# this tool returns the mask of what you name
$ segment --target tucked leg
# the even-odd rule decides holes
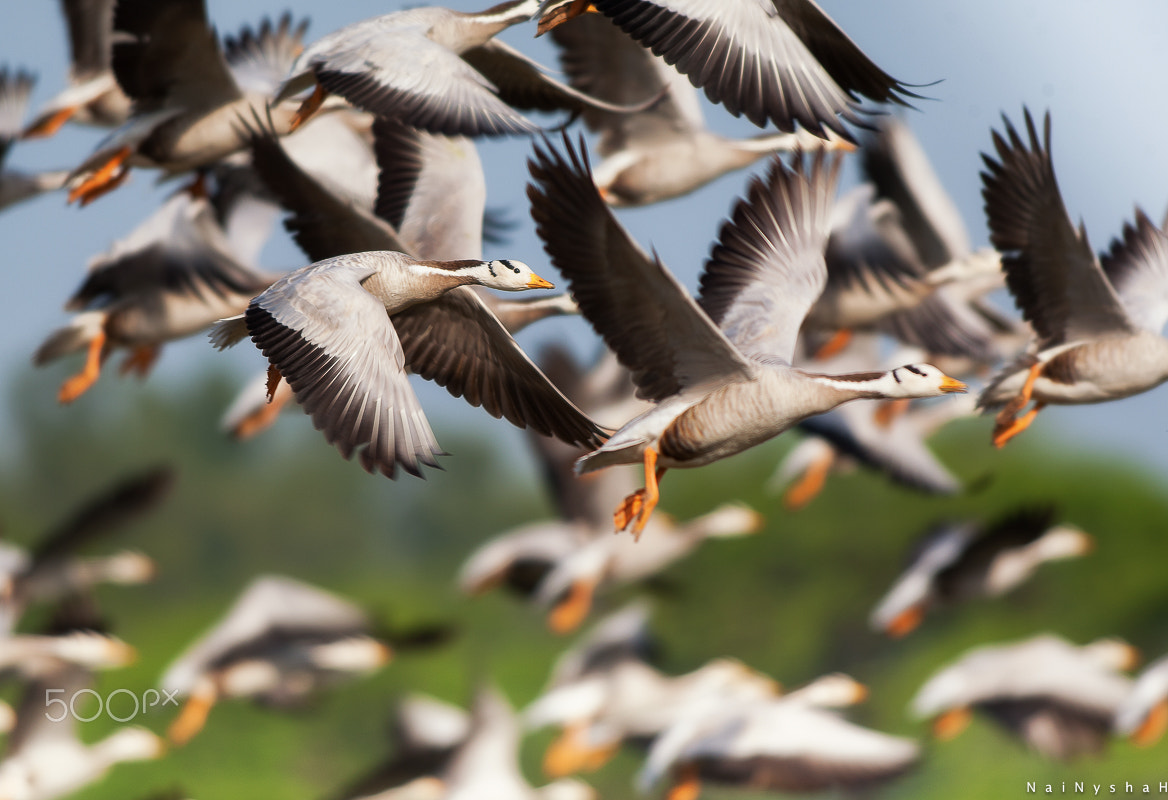
[[[179,715],[168,728],[168,740],[176,746],[186,745],[204,727],[210,711],[217,699],[217,692],[213,683],[208,679],[204,679],[195,687]]]
[[[1012,438],[1023,431],[1031,424],[1038,413],[1047,405],[1042,402],[1037,402],[1025,415],[1013,420],[1011,424],[1003,428],[995,428],[993,443],[996,447],[1001,448]]]
[[[132,372],[144,379],[149,373],[161,352],[161,347],[154,345],[142,345],[134,348],[130,354],[120,366],[120,373],[124,375]]]
[[[828,450],[811,463],[800,477],[786,492],[784,496],[784,504],[787,509],[792,511],[800,509],[817,496],[825,485],[826,478],[835,459],[834,453]]]
[[[99,168],[77,186],[71,190],[68,196],[69,203],[79,200],[82,206],[88,205],[92,201],[116,188],[123,183],[128,175],[128,169],[125,163],[131,154],[130,147],[123,147],[117,151]]]
[[[78,106],[67,106],[57,111],[23,131],[21,135],[21,139],[46,138],[56,134],[60,129],[77,111]]]
[[[322,84],[317,83],[311,95],[306,99],[295,113],[290,122],[290,130],[295,131],[314,114],[321,106],[328,93]]]
[[[59,402],[66,404],[71,403],[79,397],[92,386],[99,376],[101,367],[107,354],[105,348],[107,338],[104,331],[99,331],[97,335],[89,342],[85,364],[82,371],[66,380],[61,387],[58,394]]]
[[[583,622],[590,610],[596,585],[594,580],[578,580],[573,582],[567,596],[556,605],[548,617],[548,623],[553,632],[560,634],[565,634],[575,630]]]
[[[815,353],[814,358],[818,360],[823,360],[831,358],[843,351],[851,341],[853,337],[853,332],[849,329],[840,329]]]
[[[665,796],[665,800],[697,800],[701,792],[701,784],[697,767],[690,765],[684,765],[678,771],[675,779],[671,787]]]

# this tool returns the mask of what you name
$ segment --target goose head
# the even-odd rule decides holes
[[[507,291],[521,291],[531,289],[543,289],[554,288],[554,284],[535,274],[530,267],[521,261],[504,259],[480,262],[466,270],[478,284],[487,287]]]
[[[967,391],[966,384],[948,376],[936,367],[929,364],[912,364],[895,368],[884,375],[879,388],[886,398],[918,398],[938,396],[951,393],[963,393]]]

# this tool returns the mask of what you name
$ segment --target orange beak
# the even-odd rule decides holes
[[[967,391],[967,384],[947,376],[943,376],[940,386],[940,390],[945,393],[963,393]]]

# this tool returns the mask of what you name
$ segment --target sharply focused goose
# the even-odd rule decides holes
[[[13,144],[19,137],[28,100],[35,81],[33,75],[22,70],[12,71],[5,67],[0,69],[0,210],[19,202],[62,187],[69,171],[48,172],[29,174],[4,168],[4,163]]]
[[[115,0],[61,0],[61,8],[67,27],[70,50],[70,64],[67,87],[47,102],[25,130],[22,136],[29,138],[53,135],[67,122],[104,127],[115,127],[125,122],[131,112],[131,102],[117,83],[111,66],[112,48],[112,34]]]
[[[75,170],[69,181],[69,201],[90,202],[123,183],[131,167],[152,167],[171,175],[206,166],[246,147],[248,135],[241,121],[268,108],[279,78],[300,48],[305,25],[294,28],[288,15],[275,27],[266,22],[256,34],[247,29],[223,51],[208,20],[204,0],[158,3],[153,0],[118,0],[114,14],[113,70],[121,87],[134,101],[133,115]],[[269,113],[281,133],[290,132],[294,106],[271,105]]]
[[[1168,340],[1160,334],[1168,317],[1168,235],[1137,208],[1135,224],[1128,224],[1102,260],[1095,258],[1082,227],[1076,230],[1064,206],[1053,169],[1050,115],[1045,116],[1041,138],[1028,110],[1024,110],[1028,143],[1005,118],[1005,135],[993,134],[997,159],[984,155],[983,192],[991,242],[1001,253],[1008,287],[1025,318],[1034,327],[1035,339],[1024,354],[1000,371],[979,397],[980,408],[999,409],[992,440],[999,448],[1026,428],[1045,405],[1095,403],[1127,397],[1148,390],[1168,380]],[[1032,399],[1035,405],[1023,415],[1017,416]]]
[[[973,709],[980,710],[1024,741],[1029,747],[1050,759],[1069,760],[1084,754],[1101,752],[1110,736],[1115,713],[1129,695],[1134,682],[1121,672],[1132,668],[1138,656],[1132,647],[1115,639],[1104,639],[1079,647],[1057,636],[1046,634],[1012,644],[977,647],[931,677],[917,693],[911,704],[915,716],[934,718],[933,731],[940,739],[952,739],[967,726]]]
[[[51,333],[32,358],[37,366],[82,350],[87,355],[82,370],[64,382],[57,396],[61,403],[72,403],[97,381],[104,361],[118,347],[132,351],[121,369],[147,375],[165,342],[190,336],[220,319],[240,313],[255,295],[269,286],[276,277],[242,263],[219,220],[215,204],[197,185],[193,190],[182,190],[173,195],[152,215],[106,253],[90,261],[88,276],[64,307],[77,313],[65,326]]]
[[[1115,733],[1128,737],[1139,746],[1150,746],[1158,742],[1168,727],[1168,657],[1161,657],[1144,668],[1137,678],[1131,691],[1116,711],[1114,726]]]
[[[1056,525],[1053,509],[1023,509],[1015,511],[987,526],[971,521],[933,526],[915,546],[909,564],[872,613],[870,621],[873,628],[895,637],[904,636],[916,628],[930,608],[938,604],[954,603],[978,597],[996,597],[1011,591],[1032,576],[1039,566],[1046,561],[1078,557],[1090,551],[1094,545],[1091,537],[1076,527],[1064,524]]]
[[[765,180],[752,179],[747,199],[738,201],[705,268],[698,300],[692,299],[658,260],[650,258],[630,239],[596,191],[587,161],[565,139],[568,157],[538,147],[530,166],[533,182],[528,191],[538,231],[553,262],[568,279],[573,296],[584,315],[632,374],[640,397],[656,404],[612,435],[603,447],[579,459],[578,472],[586,473],[616,464],[644,463],[646,488],[627,498],[614,515],[614,526],[640,534],[659,498],[658,479],[666,468],[700,466],[735,454],[778,435],[801,420],[854,399],[927,397],[965,390],[965,386],[929,365],[912,365],[885,372],[829,376],[791,367],[799,326],[827,280],[823,254],[839,161],[819,152],[807,163],[799,157],[791,170],[775,158]]]
[[[310,44],[292,66],[287,80],[276,96],[277,103],[313,87],[297,114],[294,125],[309,117],[330,93],[338,94],[359,108],[435,133],[470,136],[534,133],[539,128],[516,111],[517,107],[547,110],[566,108],[576,112],[588,106],[617,111],[616,107],[588,97],[545,76],[531,60],[493,38],[508,27],[528,20],[538,11],[541,0],[509,0],[478,13],[463,13],[436,6],[405,9],[352,24]]]
[[[611,507],[636,487],[636,475],[628,467],[612,470],[581,480],[574,475],[573,464],[580,454],[579,449],[545,437],[531,437],[561,519],[528,524],[491,538],[472,553],[460,570],[459,585],[465,593],[480,593],[502,582],[551,609],[547,620],[554,631],[563,633],[576,629],[589,612],[595,592],[649,578],[690,553],[708,539],[746,535],[761,528],[762,516],[740,504],[725,504],[708,514],[680,523],[666,516],[653,517],[649,525],[650,535],[640,544],[629,537],[612,537]],[[540,361],[550,379],[591,416],[598,419],[627,419],[633,414],[620,410],[631,405],[639,411],[645,406],[632,398],[633,386],[627,371],[608,353],[586,374],[566,351],[551,350]]]
[[[847,676],[830,674],[786,695],[766,700],[717,704],[690,714],[670,727],[654,742],[637,782],[642,789],[649,789],[668,773],[673,783],[667,798],[697,798],[703,782],[748,788],[755,791],[804,792],[831,790],[854,791],[873,787],[905,773],[920,760],[920,748],[915,741],[861,727],[826,709],[855,704],[866,696],[866,689]]]
[[[212,706],[221,698],[244,697],[279,706],[297,703],[322,686],[377,669],[391,659],[390,647],[369,634],[370,622],[362,609],[332,594],[287,577],[262,576],[253,580],[222,620],[180,655],[165,672],[159,685],[164,691],[188,698],[186,706],[170,726],[169,737],[174,742],[184,744],[202,728]]]
[[[47,800],[71,794],[100,779],[115,765],[124,762],[153,759],[161,756],[165,748],[160,738],[145,728],[134,726],[121,726],[97,742],[83,743],[77,732],[77,716],[47,703],[45,698],[72,699],[92,690],[89,672],[77,667],[68,667],[27,684],[17,714],[17,720],[0,763],[0,797],[12,800]],[[92,714],[83,703],[78,703],[82,714]]]
[[[735,116],[744,115],[761,128],[769,121],[783,131],[792,131],[796,122],[810,132],[826,137],[828,130],[851,142],[843,122],[865,126],[858,95],[880,103],[904,103],[903,97],[915,97],[905,86],[878,68],[812,0],[723,0],[717,3],[694,0],[574,0],[566,12],[553,15],[557,24],[595,7],[634,39],[689,77],[690,81]],[[543,15],[562,12],[563,3],[551,3]]]
[[[584,14],[554,29],[553,38],[560,49],[560,61],[574,88],[606,101],[626,106],[665,92],[664,96],[649,108],[638,113],[614,113],[600,109],[586,108],[581,116],[589,129],[600,135],[597,151],[602,159],[593,172],[602,196],[612,206],[633,206],[649,204],[686,194],[728,172],[746,166],[771,153],[809,147],[822,140],[806,131],[772,134],[737,140],[718,135],[705,127],[696,91],[679,72],[598,14]],[[832,136],[833,146],[852,150],[852,145]]]

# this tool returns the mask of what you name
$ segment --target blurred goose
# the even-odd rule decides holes
[[[529,20],[538,10],[542,0],[509,0],[478,13],[463,13],[437,6],[407,9],[356,22],[314,42],[297,58],[276,98],[277,102],[314,88],[295,116],[294,126],[311,116],[330,93],[338,94],[359,108],[434,133],[469,136],[535,133],[539,129],[517,111],[516,107],[546,109],[567,108],[576,112],[589,105],[615,111],[622,109],[590,98],[545,76],[531,60],[493,38],[508,27]]]
[[[904,636],[916,628],[930,608],[938,604],[955,603],[978,597],[994,597],[1004,595],[1023,583],[1045,562],[1082,556],[1094,547],[1093,539],[1077,527],[1056,523],[1053,509],[1035,509],[1021,508],[987,525],[972,521],[942,524],[930,528],[914,547],[907,567],[873,612],[870,621],[872,628],[894,637]]]
[[[554,29],[553,38],[560,49],[560,61],[574,88],[617,105],[630,105],[650,96],[665,95],[651,107],[638,113],[614,113],[600,109],[585,108],[582,117],[589,129],[600,136],[597,151],[602,158],[593,173],[602,196],[612,206],[635,206],[659,202],[688,193],[730,171],[741,169],[771,153],[809,147],[822,140],[805,131],[767,135],[738,140],[724,137],[706,129],[696,92],[683,75],[598,14],[584,14]],[[853,146],[833,136],[831,146],[851,150]]]
[[[1046,404],[1098,403],[1145,392],[1168,379],[1168,340],[1160,334],[1168,315],[1168,235],[1137,208],[1135,224],[1128,224],[1101,262],[1093,255],[1084,229],[1075,230],[1060,196],[1050,152],[1050,115],[1046,115],[1041,139],[1028,109],[1024,111],[1028,143],[1005,118],[1005,135],[993,134],[997,160],[984,155],[983,192],[991,242],[1001,253],[1008,288],[1036,336],[1024,354],[997,373],[978,399],[982,409],[999,408],[992,441],[999,448],[1026,428]],[[1035,405],[1022,416],[1017,416],[1032,399]]]
[[[246,147],[249,135],[241,121],[257,111],[267,111],[282,134],[290,131],[294,108],[269,103],[277,82],[299,50],[306,23],[294,28],[287,14],[275,28],[267,22],[254,34],[247,28],[227,53],[220,49],[207,18],[204,0],[158,3],[153,0],[118,0],[114,14],[113,70],[121,87],[134,101],[133,113],[69,178],[69,201],[86,204],[122,184],[132,166],[158,168],[170,175],[206,166]]]
[[[1131,691],[1118,708],[1114,720],[1114,729],[1117,734],[1129,737],[1137,745],[1150,746],[1158,742],[1168,727],[1168,655],[1150,663],[1138,676]]]
[[[77,313],[68,324],[50,334],[33,355],[33,363],[39,366],[79,351],[87,353],[82,370],[64,382],[57,396],[61,403],[72,403],[98,380],[103,363],[115,348],[125,348],[132,352],[121,369],[147,375],[165,342],[193,335],[220,319],[240,313],[255,295],[270,286],[276,276],[258,271],[242,262],[221,223],[213,199],[207,197],[201,181],[190,189],[179,191],[125,238],[115,242],[107,253],[90,261],[88,276],[64,307]]]
[[[677,722],[655,741],[638,779],[639,787],[646,791],[668,773],[673,774],[669,798],[697,798],[703,781],[741,787],[756,791],[805,792],[832,790],[853,791],[870,788],[903,774],[918,762],[921,750],[915,741],[858,726],[825,709],[854,704],[866,697],[866,689],[847,676],[831,674],[785,696],[762,701],[713,706]]]
[[[1080,755],[1102,751],[1111,732],[1113,716],[1132,690],[1133,681],[1120,671],[1132,669],[1139,656],[1130,645],[1114,639],[1104,639],[1080,647],[1060,638],[1046,633],[1014,644],[977,647],[934,675],[920,688],[911,703],[915,716],[934,718],[933,731],[940,739],[952,739],[965,728],[976,708],[1022,739],[1031,748],[1050,759],[1069,760]]]
[[[111,66],[113,21],[115,0],[61,0],[61,9],[65,18],[70,48],[70,65],[67,86],[44,105],[22,135],[27,138],[52,136],[67,122],[104,127],[115,127],[125,122],[131,112],[131,102],[117,83]]]
[[[89,590],[99,583],[136,584],[150,580],[156,574],[153,561],[139,552],[124,551],[98,556],[83,555],[79,552],[104,535],[114,532],[158,505],[167,495],[174,480],[173,472],[167,467],[156,467],[141,474],[122,479],[71,513],[67,519],[40,539],[30,551],[0,542],[0,637],[13,629],[27,606],[34,603],[53,603]]]
[[[916,97],[905,86],[878,68],[812,0],[797,0],[780,3],[754,0],[727,0],[714,4],[701,0],[573,0],[566,10],[561,2],[549,3],[541,16],[541,30],[546,30],[549,23],[560,24],[590,8],[597,9],[634,39],[678,69],[713,102],[722,104],[733,116],[744,116],[760,127],[770,122],[783,131],[792,131],[796,122],[808,131],[825,137],[829,131],[850,142],[852,138],[842,122],[865,126],[858,95],[880,103],[904,103],[903,97]]]
[[[0,673],[13,673],[32,678],[53,674],[69,664],[90,670],[118,668],[134,662],[137,656],[136,650],[120,639],[94,630],[73,630],[57,634],[15,634],[0,638]]]
[[[627,498],[614,515],[615,528],[640,534],[659,498],[658,478],[669,467],[697,467],[735,454],[774,437],[805,418],[858,398],[912,398],[964,391],[965,386],[929,365],[911,365],[887,372],[829,376],[791,367],[799,325],[826,282],[823,252],[828,232],[829,209],[840,161],[818,152],[807,166],[801,158],[791,170],[775,158],[765,180],[754,179],[722,229],[702,278],[700,299],[694,301],[660,263],[640,250],[612,215],[595,188],[587,161],[565,139],[568,158],[538,148],[530,166],[533,182],[528,191],[538,231],[552,260],[569,281],[571,291],[583,314],[632,373],[640,397],[655,404],[577,462],[578,473],[587,473],[616,464],[644,463],[646,488]]]
[[[624,468],[579,480],[571,467],[581,451],[546,437],[531,436],[561,516],[560,520],[532,523],[489,539],[468,558],[460,571],[459,584],[463,592],[477,594],[503,582],[550,608],[549,626],[559,634],[574,630],[588,614],[596,591],[647,579],[693,551],[706,539],[741,536],[758,531],[763,521],[759,514],[740,504],[728,504],[688,522],[675,522],[666,516],[654,517],[648,528],[653,532],[645,542],[637,543],[629,537],[612,537],[611,507],[636,487],[635,474]],[[629,407],[633,386],[627,372],[608,354],[586,375],[565,351],[551,351],[541,360],[549,378],[594,417],[617,419],[613,406]]]
[[[245,697],[273,705],[289,705],[297,703],[322,686],[378,669],[391,659],[390,647],[369,634],[370,622],[363,611],[351,603],[315,587],[281,576],[262,576],[253,580],[221,621],[183,652],[167,669],[159,685],[163,691],[188,698],[185,707],[169,728],[169,738],[178,745],[187,742],[203,727],[211,708],[220,698]]]
[[[48,191],[59,189],[64,185],[69,171],[46,172],[30,174],[4,168],[4,163],[13,144],[19,137],[24,115],[35,80],[32,74],[21,70],[13,72],[6,67],[0,69],[0,210]]]
[[[89,673],[79,667],[67,667],[27,685],[17,713],[16,725],[8,738],[7,747],[0,763],[0,796],[10,800],[48,800],[73,793],[101,779],[117,763],[159,758],[165,750],[159,737],[141,726],[121,726],[99,741],[89,744],[83,743],[76,733],[77,721],[73,714],[46,705],[46,697],[73,699],[81,692],[92,688]]]

